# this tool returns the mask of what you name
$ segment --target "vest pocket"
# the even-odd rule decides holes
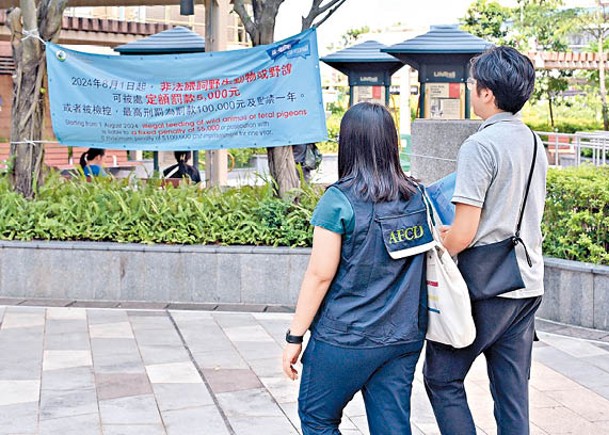
[[[411,212],[392,216],[376,217],[375,221],[380,222],[382,233],[383,242],[388,253],[393,259],[399,259],[419,254],[432,248],[435,244],[429,223],[426,208]]]

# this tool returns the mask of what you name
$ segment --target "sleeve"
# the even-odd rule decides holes
[[[489,187],[494,178],[496,167],[495,159],[490,151],[480,143],[474,140],[468,139],[464,143],[459,151],[457,165],[457,173],[455,189],[452,199],[452,203],[461,203],[482,208]]]
[[[337,187],[329,187],[320,199],[313,213],[311,220],[311,225],[318,226],[339,234],[347,235],[352,233],[355,225],[354,212],[352,205],[345,195]]]

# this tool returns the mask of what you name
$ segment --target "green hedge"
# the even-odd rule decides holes
[[[551,169],[548,174],[546,207],[544,216],[543,231],[545,236],[544,245],[544,255],[559,258],[599,264],[609,265],[609,167],[582,166],[577,168]]]
[[[161,188],[160,183],[130,184],[125,180],[96,179],[89,183],[81,179],[67,181],[53,175],[41,189],[36,199],[30,202],[10,190],[5,178],[0,179],[0,238],[7,240],[83,240],[148,243],[296,246],[310,246],[312,234],[309,224],[312,210],[319,197],[319,191],[310,188],[300,191],[298,204],[273,198],[272,185],[225,190],[200,190],[193,186],[186,186]]]
[[[322,189],[307,187],[298,192],[299,201],[295,203],[274,198],[272,185],[225,190],[201,190],[191,186],[161,188],[158,182],[130,185],[127,181],[100,179],[89,182],[80,179],[67,182],[53,175],[41,189],[35,201],[28,201],[10,190],[6,178],[0,178],[0,238],[7,240],[85,240],[148,243],[297,246],[311,246],[312,231],[308,223]],[[584,167],[550,170],[548,176],[548,193],[543,227],[545,256],[609,265],[609,168]]]

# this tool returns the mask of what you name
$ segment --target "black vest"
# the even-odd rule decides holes
[[[384,242],[381,223],[384,219],[407,215],[425,209],[421,193],[417,191],[407,200],[402,199],[389,202],[375,203],[360,199],[347,179],[334,184],[348,199],[353,207],[355,223],[353,233],[343,237],[339,267],[326,296],[311,327],[314,338],[336,345],[359,347],[377,347],[386,345],[412,343],[414,347],[422,345],[427,327],[427,289],[425,279],[425,253],[401,259],[391,259]]]

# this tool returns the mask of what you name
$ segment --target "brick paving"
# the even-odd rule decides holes
[[[284,333],[291,316],[288,307],[244,306],[175,306],[146,306],[141,311],[135,303],[121,308],[100,308],[85,302],[65,301],[34,301],[3,299],[0,310],[0,434],[112,434],[177,434],[228,434],[277,435],[298,434],[297,400],[298,384],[283,377],[280,360]],[[531,426],[533,434],[609,434],[609,333],[539,321],[538,326],[541,341],[535,344],[531,384]],[[468,396],[480,434],[496,434],[484,363],[480,358],[466,381]],[[419,366],[414,384],[412,425],[414,434],[439,434],[424,390]],[[347,406],[341,427],[342,434],[368,434],[363,400],[358,396]]]

